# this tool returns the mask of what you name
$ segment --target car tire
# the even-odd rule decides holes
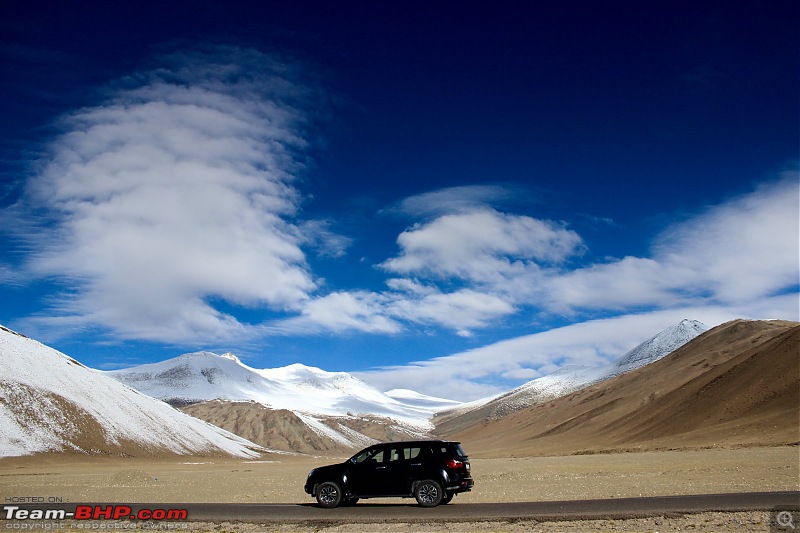
[[[417,484],[414,490],[414,497],[419,505],[425,507],[434,507],[439,505],[442,501],[444,495],[441,485],[437,482],[433,480],[423,480]]]
[[[320,506],[326,508],[334,508],[340,505],[343,499],[342,491],[339,485],[333,482],[324,482],[317,487],[315,495],[317,501]]]

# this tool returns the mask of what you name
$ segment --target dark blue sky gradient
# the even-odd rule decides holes
[[[299,218],[327,218],[332,230],[353,240],[345,259],[308,255],[309,268],[326,283],[324,291],[380,290],[388,275],[374,266],[398,254],[397,235],[424,220],[393,210],[404,198],[444,188],[498,184],[516,192],[497,208],[521,215],[564,223],[582,237],[586,252],[567,260],[572,269],[627,256],[648,257],[655,235],[711,206],[749,192],[798,162],[799,9],[797,1],[643,2],[325,2],[291,1],[57,2],[4,0],[0,8],[0,208],[7,209],[22,199],[26,179],[36,172],[37,155],[53,137],[59,116],[99,102],[108,83],[149,67],[162,51],[212,44],[231,44],[275,54],[296,65],[300,76],[317,90],[316,107],[304,110],[310,118],[306,167],[296,185],[303,198]],[[611,308],[583,315],[522,313],[464,339],[431,326],[410,329],[386,342],[386,336],[354,333],[265,338],[262,345],[207,347],[239,349],[251,355],[254,366],[274,366],[300,361],[332,370],[356,370],[441,356],[504,339],[620,312]],[[185,347],[110,338],[103,329],[88,328],[84,337],[55,338],[53,344],[94,366],[177,356]],[[52,297],[63,289],[58,280],[28,279],[0,284],[0,322],[12,326],[46,310]],[[0,258],[6,267],[23,268],[27,244],[7,232],[0,234]],[[265,319],[260,309],[243,309],[222,299],[214,306],[252,324]]]

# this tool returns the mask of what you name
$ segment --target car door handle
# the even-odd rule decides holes
[[[385,469],[388,467],[385,465],[379,465],[381,466],[377,466],[376,469]]]
[[[413,463],[411,464],[409,465],[411,466],[422,466],[422,463]]]

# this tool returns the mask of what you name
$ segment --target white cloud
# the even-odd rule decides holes
[[[400,332],[402,326],[386,315],[385,310],[387,299],[384,295],[363,291],[353,291],[351,292],[335,292],[306,302],[301,312],[301,316],[280,321],[274,326],[279,330],[287,332],[300,332],[305,333],[323,330],[341,332],[350,330],[371,333],[379,333],[388,334]]]
[[[52,213],[51,227],[38,236],[38,250],[27,267],[37,274],[67,280],[70,290],[58,300],[47,321],[52,324],[102,326],[122,337],[175,342],[202,342],[241,334],[246,327],[208,302],[217,298],[236,305],[284,310],[297,309],[317,287],[300,246],[303,237],[289,219],[296,213],[300,197],[293,183],[302,166],[304,116],[293,104],[301,102],[306,89],[287,78],[288,69],[268,56],[231,48],[214,48],[191,54],[177,54],[165,59],[167,66],[133,76],[117,85],[103,104],[77,111],[63,120],[64,133],[52,141],[39,173],[30,181],[29,200]]]
[[[504,277],[507,283],[497,294],[514,294],[517,308],[525,307],[543,314],[569,314],[576,324],[510,340],[443,357],[358,374],[385,390],[412,386],[423,393],[466,400],[503,391],[517,383],[549,373],[566,364],[596,365],[613,360],[657,332],[686,318],[699,320],[711,326],[737,318],[800,320],[797,289],[800,261],[798,225],[800,221],[798,174],[792,171],[779,180],[762,186],[750,193],[707,208],[695,216],[674,224],[654,240],[651,257],[631,257],[571,270],[556,265],[536,270],[527,267]],[[442,238],[443,230],[424,234],[433,224],[414,229],[426,237],[403,249],[414,252],[398,258],[407,272],[460,275],[468,281],[485,280],[480,267],[471,264],[468,252],[459,257],[466,267],[455,260],[463,250]],[[495,249],[509,251],[502,238],[479,240],[473,258],[478,258],[508,274],[510,264],[483,252],[480,242],[499,242]],[[429,286],[405,278],[393,280],[390,286],[421,299],[430,297]],[[444,325],[446,314],[427,312],[408,302],[403,309]],[[611,318],[583,321],[587,311],[617,314]],[[430,268],[424,265],[422,250],[432,258]],[[440,241],[444,249],[437,251],[432,248]],[[459,232],[448,233],[458,243]],[[460,229],[464,237],[469,233],[467,227]],[[485,323],[473,323],[475,329]]]
[[[473,185],[446,188],[415,195],[404,199],[388,211],[396,211],[417,217],[440,216],[486,208],[486,206],[518,199],[520,195],[525,196],[518,189],[507,186],[493,185]]]
[[[712,291],[716,299],[725,302],[741,302],[782,291],[799,283],[800,270],[800,172],[789,172],[781,181],[764,185],[750,194],[711,208],[688,221],[675,225],[657,239],[654,248],[655,257],[672,271],[689,273],[693,277],[682,284]]]
[[[634,347],[664,329],[686,318],[698,320],[711,327],[738,318],[764,319],[769,318],[797,318],[797,294],[767,298],[736,307],[716,306],[691,306],[582,322],[542,332],[510,339],[455,354],[362,372],[354,374],[381,389],[410,388],[431,395],[465,401],[485,397],[505,391],[517,384],[551,373],[562,366],[570,364],[596,366],[614,361]]]
[[[167,57],[161,66],[119,81],[102,104],[77,111],[63,120],[63,133],[54,139],[25,195],[31,211],[50,213],[49,221],[30,241],[34,253],[18,273],[0,264],[0,280],[7,284],[36,276],[55,278],[66,287],[39,320],[58,327],[103,327],[122,338],[201,344],[272,333],[293,334],[326,331],[395,334],[410,326],[437,326],[466,337],[521,311],[533,316],[563,315],[577,321],[595,312],[624,314],[650,309],[666,311],[694,307],[772,309],[778,295],[797,289],[798,280],[798,174],[794,170],[784,179],[707,209],[656,236],[650,254],[573,268],[570,261],[585,254],[585,240],[565,224],[502,211],[497,204],[514,202],[514,188],[494,185],[455,187],[409,197],[392,209],[417,217],[418,223],[397,236],[398,253],[377,265],[389,277],[385,291],[362,287],[326,293],[306,260],[304,246],[322,257],[342,259],[352,240],[334,232],[335,220],[296,220],[302,200],[296,178],[303,173],[310,125],[304,109],[314,99],[292,68],[258,52],[228,48],[211,48]],[[231,315],[228,305],[270,311],[290,318],[249,325]],[[531,368],[511,365],[495,375],[531,375]]]
[[[701,302],[735,305],[755,300],[797,288],[800,265],[798,179],[798,172],[791,172],[781,180],[761,187],[751,193],[712,207],[685,221],[674,224],[655,239],[652,258],[630,257],[551,276],[548,281],[546,307],[557,312],[573,312],[580,309],[624,310],[639,307],[666,307]]]
[[[334,232],[331,228],[333,222],[329,220],[311,220],[303,222],[300,226],[300,235],[303,242],[312,246],[320,257],[341,258],[346,255],[346,251],[352,243],[352,239],[343,235]]]
[[[349,300],[338,298],[324,299],[326,314],[305,311],[302,324],[327,327],[339,332],[347,327],[360,331],[386,332],[390,330],[374,324],[390,324],[392,333],[412,324],[447,328],[464,337],[521,311],[547,316],[560,315],[579,321],[587,311],[621,314],[697,306],[743,306],[795,288],[798,274],[797,227],[797,181],[795,172],[780,181],[703,211],[694,217],[674,224],[655,239],[651,257],[629,257],[570,270],[566,259],[585,251],[581,236],[562,225],[525,216],[502,213],[473,202],[464,211],[441,215],[426,223],[413,226],[398,237],[401,252],[378,266],[385,271],[398,276],[387,280],[388,290],[381,292],[357,292],[357,300],[372,302],[358,313],[352,313]],[[471,189],[469,197],[476,202],[482,195]],[[329,317],[339,312],[348,319],[335,321]]]
[[[515,309],[510,303],[497,296],[467,289],[463,289],[451,293],[431,292],[426,294],[414,293],[406,295],[395,295],[394,301],[386,307],[385,312],[392,316],[404,319],[408,321],[426,324],[434,324],[454,330],[459,336],[471,336],[471,330],[484,327],[496,319],[513,313]]]
[[[578,234],[558,224],[525,216],[505,214],[492,209],[485,208],[462,213],[444,215],[427,224],[416,226],[402,233],[397,239],[401,249],[401,254],[380,264],[386,270],[398,274],[415,275],[441,279],[453,277],[477,283],[497,284],[530,268],[538,268],[537,263],[557,264],[582,251],[583,243]]]

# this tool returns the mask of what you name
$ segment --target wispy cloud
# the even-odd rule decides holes
[[[435,217],[470,211],[487,207],[519,202],[521,198],[528,198],[531,194],[515,185],[505,185],[488,184],[484,185],[459,186],[429,191],[405,198],[386,211],[393,212],[420,218]]]
[[[473,330],[485,327],[497,319],[512,314],[515,310],[511,303],[497,295],[470,289],[461,289],[447,293],[434,290],[423,293],[416,291],[401,293],[394,293],[391,303],[386,306],[384,310],[389,316],[420,324],[441,326],[452,330],[461,336],[471,336]]]
[[[570,312],[583,309],[623,310],[640,307],[664,307],[697,303],[736,305],[797,288],[800,257],[798,237],[798,221],[800,217],[798,171],[790,171],[779,180],[761,186],[749,194],[709,207],[688,219],[675,223],[654,239],[651,257],[628,257],[563,273],[550,279],[545,307],[556,312]]]
[[[705,209],[672,225],[653,239],[652,253],[644,257],[631,256],[577,267],[573,260],[581,258],[587,247],[580,235],[562,223],[499,211],[479,200],[492,194],[468,188],[464,191],[446,190],[445,196],[468,197],[469,201],[448,204],[456,211],[439,213],[434,218],[414,225],[398,236],[399,254],[377,265],[388,275],[387,290],[380,292],[357,291],[353,297],[362,304],[358,313],[352,313],[352,302],[341,293],[335,298],[323,297],[309,301],[314,310],[324,305],[326,318],[341,313],[347,320],[318,319],[316,328],[328,324],[337,332],[348,326],[357,331],[397,332],[411,324],[443,327],[466,337],[511,315],[525,312],[529,316],[567,316],[578,322],[599,312],[617,314],[711,306],[745,306],[797,288],[798,256],[798,172],[790,171],[783,177],[752,192]],[[319,315],[305,310],[303,320],[291,323],[311,325]],[[413,197],[423,203],[439,195]],[[426,211],[414,208],[409,213]]]
[[[317,220],[310,220],[302,222],[299,227],[300,233],[300,237],[303,243],[311,247],[320,257],[339,258],[344,257],[348,249],[352,243],[352,239],[338,233],[332,229],[333,221],[319,219]]]
[[[61,283],[64,289],[36,319],[55,328],[103,328],[116,338],[206,345],[273,334],[344,333],[396,334],[410,328],[443,328],[465,337],[513,316],[525,318],[567,316],[576,322],[590,317],[694,309],[785,309],[781,296],[798,288],[798,171],[748,193],[707,208],[673,224],[652,240],[651,253],[587,264],[587,242],[567,223],[514,212],[521,196],[530,205],[530,193],[505,185],[451,187],[408,197],[388,209],[414,219],[396,238],[397,252],[374,266],[385,278],[385,287],[363,286],[330,289],[311,269],[306,253],[343,262],[353,241],[335,231],[336,219],[300,220],[303,178],[318,96],[295,67],[256,51],[225,47],[209,47],[165,56],[153,67],[111,84],[100,103],[66,115],[20,202],[2,215],[4,221],[25,212],[17,227],[27,236],[30,254],[22,269],[0,264],[0,282],[7,284],[43,277]],[[533,370],[511,366],[496,375],[529,375]],[[258,310],[256,323],[246,323],[237,309]]]
[[[542,223],[531,224],[572,245],[540,248],[554,263],[532,268],[532,255],[513,270],[512,263],[489,254],[478,261],[487,267],[485,271],[470,263],[484,251],[481,242],[492,243],[496,252],[512,250],[504,241],[517,234],[510,232],[484,240],[478,235],[475,252],[462,255],[451,251],[458,241],[457,231],[442,239],[443,232],[434,232],[435,238],[420,240],[421,253],[408,262],[404,255],[382,265],[404,273],[425,274],[432,278],[458,275],[468,286],[477,286],[494,276],[490,295],[540,316],[570,315],[575,324],[447,356],[359,374],[385,390],[414,383],[415,390],[458,399],[472,399],[506,390],[517,379],[531,379],[548,373],[565,364],[597,365],[615,359],[646,338],[685,318],[697,319],[711,326],[736,318],[774,318],[798,320],[798,299],[800,192],[797,171],[788,171],[777,180],[763,185],[749,193],[712,206],[673,224],[654,239],[650,257],[630,257],[572,269],[556,262],[581,246],[579,236],[569,239],[565,229]],[[448,309],[426,308],[417,304],[429,296],[430,286],[408,278],[394,278],[389,285],[409,298],[393,303],[393,312],[403,311],[407,320],[415,318],[448,327]],[[599,320],[586,320],[595,312],[616,316]],[[435,222],[408,230],[422,232],[437,226]],[[479,311],[479,304],[466,300],[462,303]],[[472,322],[472,329],[486,326],[486,322]],[[529,242],[540,243],[534,231]],[[529,233],[519,232],[517,243]]]
[[[687,318],[699,320],[711,326],[738,318],[764,318],[773,313],[783,316],[796,311],[797,299],[795,295],[762,299],[744,306],[690,306],[638,314],[627,314],[611,318],[585,321],[539,333],[514,338],[446,356],[356,373],[361,378],[384,390],[413,387],[417,391],[437,396],[467,401],[504,392],[522,380],[531,380],[551,373],[565,365],[599,366],[616,360],[637,345],[662,330]]]
[[[35,238],[36,251],[27,267],[34,273],[66,281],[67,289],[45,319],[51,324],[101,326],[124,338],[180,342],[207,341],[242,333],[246,326],[208,302],[219,298],[235,305],[296,311],[317,287],[299,244],[303,238],[292,220],[301,199],[294,182],[303,169],[307,119],[302,110],[309,89],[294,81],[292,69],[269,56],[235,48],[210,48],[166,56],[156,68],[118,81],[101,104],[76,111],[62,120],[63,133],[53,140],[36,176],[30,181],[28,202],[50,213],[49,226]]]
[[[322,331],[340,332],[355,331],[367,333],[375,333],[390,334],[399,332],[403,326],[384,312],[389,298],[385,295],[368,291],[351,291],[349,292],[336,292],[315,298],[305,303],[299,316],[279,321],[272,326],[276,332],[295,333],[312,333]]]
[[[525,216],[502,213],[492,209],[483,208],[461,213],[444,215],[427,224],[416,226],[402,233],[397,240],[402,252],[397,257],[387,260],[380,266],[391,273],[416,275],[444,279],[452,277],[478,283],[495,283],[498,277],[514,276],[519,269],[525,270],[529,265],[561,263],[568,257],[581,253],[583,246],[582,240],[575,232],[555,223]]]

